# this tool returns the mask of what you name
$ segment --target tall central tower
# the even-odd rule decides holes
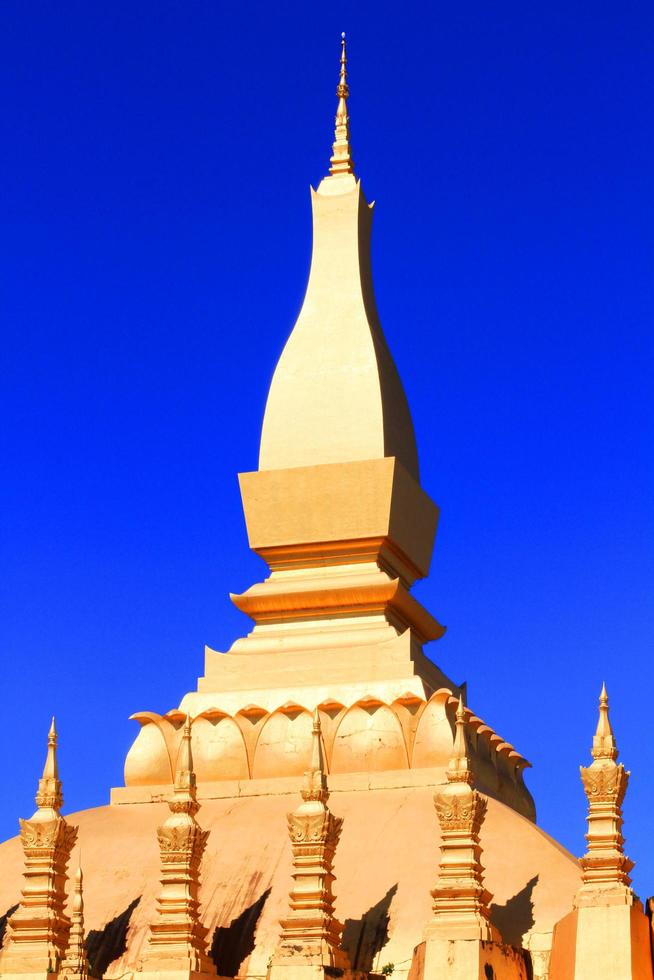
[[[438,520],[438,509],[421,488],[413,424],[403,387],[383,334],[375,302],[370,258],[373,211],[355,174],[350,144],[345,42],[343,38],[334,143],[329,173],[312,192],[313,248],[309,280],[302,308],[274,372],[263,421],[258,472],[242,474],[240,480],[250,546],[270,565],[271,577],[232,601],[255,620],[254,632],[234,645],[229,658],[209,654],[200,692],[224,690],[225,673],[235,674],[234,653],[240,657],[251,684],[253,657],[263,687],[288,686],[291,673],[304,686],[332,682],[363,685],[365,694],[394,698],[411,690],[422,697],[447,681],[421,653],[422,643],[440,638],[444,630],[409,593],[413,582],[427,574]]]
[[[231,601],[255,622],[251,633],[237,640],[226,654],[206,649],[205,674],[177,710],[160,717],[147,712],[136,716],[144,726],[126,761],[127,786],[160,784],[168,775],[185,712],[194,716],[194,748],[200,793],[219,780],[301,775],[309,761],[312,712],[322,710],[330,773],[397,772],[446,765],[452,749],[455,699],[462,691],[423,653],[424,644],[441,638],[445,628],[410,594],[414,582],[428,574],[438,521],[438,508],[420,486],[415,434],[406,397],[382,330],[375,302],[370,259],[373,211],[354,172],[350,140],[346,51],[343,37],[333,147],[328,174],[312,192],[313,246],[310,274],[303,305],[274,372],[263,420],[258,471],[239,475],[250,547],[268,563],[270,575]],[[474,755],[490,789],[533,817],[533,804],[520,777],[525,760],[478,718],[472,727],[481,746]]]

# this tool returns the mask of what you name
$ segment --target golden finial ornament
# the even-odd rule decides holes
[[[322,748],[322,737],[319,711],[316,707],[313,715],[312,738],[312,749],[310,767],[305,773],[304,785],[301,791],[302,798],[306,801],[317,801],[325,804],[329,796],[327,785]]]
[[[83,876],[81,862],[81,848],[74,882],[74,886],[71,904],[71,924],[66,955],[61,967],[60,975],[68,980],[89,980],[89,964],[85,948],[84,905],[83,892]]]
[[[591,752],[593,760],[589,767],[580,767],[580,774],[589,805],[588,813],[587,852],[580,860],[583,882],[575,900],[576,906],[600,904],[611,894],[616,894],[621,902],[631,900],[629,871],[633,868],[633,862],[624,854],[623,821],[622,808],[630,773],[617,763],[618,749],[609,718],[609,701],[605,685],[603,684],[599,700],[599,717]]]
[[[343,819],[333,815],[327,805],[329,795],[325,770],[319,709],[315,708],[313,715],[311,755],[301,791],[302,801],[294,812],[286,814],[293,857],[293,884],[289,897],[289,912],[280,922],[281,930],[279,943],[271,962],[267,980],[286,980],[291,967],[296,967],[298,962],[310,963],[309,970],[312,976],[350,973],[351,968],[347,954],[340,947],[343,926],[335,917],[333,892],[335,851],[341,834]]]
[[[184,722],[182,738],[177,757],[174,784],[174,793],[171,805],[175,805],[175,812],[181,812],[196,813],[199,808],[197,801],[197,784],[193,761],[191,743],[191,716],[187,714]]]
[[[454,743],[451,757],[448,764],[447,775],[448,781],[454,781],[472,783],[472,773],[470,767],[470,761],[468,757],[465,733],[466,713],[462,695],[460,695],[456,710]]]
[[[609,717],[609,701],[605,683],[603,683],[599,699],[599,717],[595,735],[593,739],[592,755],[594,759],[609,759],[615,761],[619,753]]]
[[[57,750],[57,735],[54,715],[48,732],[47,753],[42,776],[39,781],[36,797],[36,804],[39,809],[50,808],[58,812],[63,804],[62,784],[59,778],[56,748]]]
[[[20,834],[24,857],[24,882],[20,903],[8,920],[9,935],[0,953],[0,973],[2,977],[19,974],[45,977],[50,974],[61,976],[61,968],[69,941],[71,921],[66,912],[66,895],[67,867],[77,835],[77,827],[69,825],[59,812],[63,802],[62,784],[59,778],[56,750],[57,746],[56,724],[53,717],[48,734],[46,759],[36,795],[37,810],[29,820],[20,819]]]
[[[157,910],[143,954],[140,977],[155,980],[165,974],[182,977],[195,976],[196,980],[201,980],[201,976],[216,977],[216,969],[207,952],[207,928],[202,924],[199,897],[201,864],[209,832],[201,829],[194,817],[201,807],[197,800],[196,784],[191,745],[191,717],[187,714],[185,718],[176,762],[173,793],[168,802],[171,813],[157,831],[160,853],[160,875],[161,888],[157,900]]]
[[[349,95],[349,91],[347,83],[347,69],[346,40],[345,32],[342,31],[341,38],[340,78],[337,90],[337,97],[347,99]]]
[[[431,893],[433,900],[433,917],[426,930],[426,938],[446,938],[480,939],[484,941],[499,941],[500,935],[490,921],[490,905],[492,896],[484,884],[480,835],[487,808],[486,799],[475,789],[465,735],[466,713],[462,694],[458,699],[453,747],[446,774],[447,782],[435,793],[434,802],[441,834],[441,853],[436,887]]]
[[[347,62],[346,39],[344,31],[341,36],[341,48],[339,81],[336,92],[338,100],[335,122],[335,135],[332,156],[330,160],[330,175],[335,176],[353,174],[354,168],[350,145],[349,118],[347,103],[349,95],[349,87],[347,81]]]

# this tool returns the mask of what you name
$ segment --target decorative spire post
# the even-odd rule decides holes
[[[490,920],[489,906],[492,896],[484,885],[481,855],[480,831],[486,814],[487,800],[475,789],[466,740],[466,712],[460,696],[457,706],[452,754],[447,767],[445,785],[435,793],[434,802],[441,831],[441,855],[436,886],[431,893],[433,900],[433,915],[425,930],[425,941],[415,948],[411,975],[427,980],[438,980],[450,976],[468,980],[489,976],[510,980],[527,980],[524,958],[519,950],[503,945],[500,933]]]
[[[643,980],[653,980],[650,922],[644,913],[642,904],[631,888],[629,873],[634,865],[624,852],[622,807],[630,774],[617,762],[618,748],[609,717],[609,703],[606,688],[603,684],[599,700],[599,717],[591,751],[593,760],[590,766],[580,768],[582,782],[589,805],[588,813],[587,852],[580,860],[582,884],[575,897],[573,910],[556,924],[553,934],[549,976],[550,980]]]
[[[342,925],[334,916],[333,871],[335,851],[341,834],[343,819],[333,815],[327,805],[329,797],[323,757],[320,718],[316,707],[313,719],[311,764],[305,775],[301,792],[302,802],[295,811],[286,815],[293,856],[293,887],[290,893],[289,915],[280,922],[282,928],[278,948],[272,959],[268,980],[286,980],[292,971],[292,977],[313,977],[323,969],[349,971],[349,964],[345,952],[339,949]]]
[[[630,774],[616,761],[619,753],[609,717],[609,703],[606,687],[603,683],[599,701],[599,717],[591,753],[594,760],[589,767],[580,767],[581,778],[589,806],[588,815],[587,852],[580,860],[583,873],[583,884],[575,899],[575,905],[594,904],[596,896],[622,904],[631,890],[629,872],[634,865],[624,852],[622,807]]]
[[[465,729],[465,710],[460,697],[457,708],[453,750],[446,773],[447,784],[435,794],[434,801],[441,832],[441,855],[437,883],[432,893],[434,916],[427,929],[428,937],[436,936],[449,939],[477,939],[496,942],[500,936],[490,922],[489,905],[492,897],[483,884],[483,868],[480,862],[481,853],[480,832],[487,809],[487,801],[473,787],[473,777],[467,752]]]
[[[335,134],[332,155],[330,159],[330,174],[334,176],[350,174],[354,174],[354,163],[352,157],[350,142],[349,117],[347,102],[349,95],[349,87],[347,81],[347,58],[345,32],[342,32],[341,39],[340,75],[336,93],[338,102],[335,120]]]
[[[68,980],[89,980],[90,974],[89,965],[85,947],[84,909],[83,892],[83,878],[82,869],[80,864],[75,875],[74,890],[72,901],[70,918],[71,922],[68,946],[65,958],[61,966],[60,975]]]
[[[209,831],[203,831],[194,818],[199,809],[191,746],[191,721],[187,714],[177,760],[173,796],[167,801],[172,813],[157,830],[161,861],[161,889],[158,899],[158,912],[156,920],[152,924],[142,963],[142,974],[171,974],[178,978],[189,977],[192,973],[216,977],[216,970],[206,951],[206,928],[201,924],[198,898],[201,862]]]
[[[58,973],[67,947],[70,925],[70,921],[65,912],[65,890],[67,865],[77,836],[77,827],[70,826],[60,813],[63,802],[62,784],[59,778],[57,762],[57,735],[54,717],[49,731],[46,760],[35,798],[37,809],[29,820],[20,819],[20,833],[25,859],[24,883],[19,907],[9,921],[9,938],[0,956],[0,975],[25,974],[42,975],[49,978]]]

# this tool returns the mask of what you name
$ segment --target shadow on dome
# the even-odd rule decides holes
[[[533,912],[534,906],[532,897],[534,889],[539,879],[539,875],[535,875],[525,885],[522,889],[501,906],[494,904],[490,906],[490,916],[493,923],[499,930],[505,943],[517,947],[522,946],[524,936],[532,928],[535,923]]]
[[[341,947],[348,953],[353,970],[368,972],[373,970],[375,959],[387,943],[389,939],[390,907],[397,891],[398,883],[391,887],[383,898],[362,915],[361,919],[346,919],[344,924]]]
[[[127,949],[127,934],[132,914],[140,902],[142,896],[138,896],[129,904],[125,910],[109,922],[102,929],[90,930],[87,935],[86,948],[91,975],[97,977],[103,977],[112,962],[126,953]]]
[[[255,947],[255,935],[259,919],[271,892],[269,887],[260,897],[230,922],[229,926],[220,926],[215,929],[211,942],[209,953],[210,957],[220,974],[236,977],[244,960],[252,953]]]
[[[19,906],[16,904],[7,909],[7,910],[0,918],[0,948],[2,947],[4,940],[9,919],[17,910]]]

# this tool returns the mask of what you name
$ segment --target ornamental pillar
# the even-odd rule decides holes
[[[352,977],[347,954],[339,948],[343,926],[334,916],[333,869],[335,852],[341,834],[343,819],[333,815],[327,805],[329,794],[324,768],[319,711],[314,712],[311,767],[305,774],[301,804],[287,818],[293,857],[293,886],[291,890],[288,915],[282,920],[279,944],[272,958],[267,980],[306,980],[336,975]]]
[[[196,783],[191,750],[191,723],[187,715],[177,760],[173,796],[167,801],[172,813],[157,830],[161,862],[161,890],[157,900],[158,906],[156,918],[151,924],[149,937],[143,954],[141,970],[137,976],[147,978],[155,974],[168,980],[187,980],[199,977],[216,977],[216,969],[208,955],[206,942],[207,930],[201,923],[199,899],[200,867],[209,831],[203,831],[194,818],[200,807],[197,800]]]
[[[634,865],[624,852],[622,807],[630,774],[617,762],[618,748],[609,717],[609,701],[604,684],[599,701],[599,717],[591,752],[593,761],[590,766],[580,768],[582,782],[588,801],[587,851],[580,860],[582,884],[575,897],[573,910],[554,927],[549,980],[653,980],[649,923],[640,901],[631,888],[629,873]]]
[[[65,912],[67,867],[77,835],[77,828],[68,824],[59,811],[63,804],[62,784],[59,778],[56,753],[57,737],[54,717],[49,731],[46,761],[35,799],[38,808],[29,820],[20,819],[20,833],[25,859],[24,881],[20,904],[8,923],[8,939],[0,955],[0,977],[29,974],[49,980],[59,973],[68,942],[70,921]]]

